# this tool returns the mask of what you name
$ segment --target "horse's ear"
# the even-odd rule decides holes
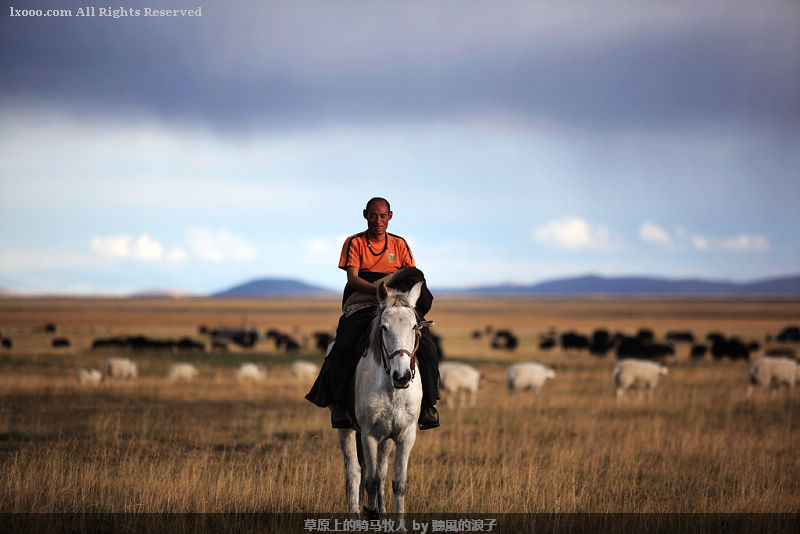
[[[422,287],[422,282],[417,282],[411,289],[408,294],[408,299],[410,307],[415,307],[417,301],[420,295]]]
[[[383,305],[386,301],[388,297],[388,292],[385,285],[383,281],[379,281],[377,288],[377,297],[380,304]]]

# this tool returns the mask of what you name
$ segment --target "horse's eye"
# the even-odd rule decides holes
[[[387,329],[388,328],[384,325],[381,325],[382,330],[386,331]]]

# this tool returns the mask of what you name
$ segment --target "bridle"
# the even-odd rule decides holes
[[[387,376],[391,378],[390,373],[389,362],[396,356],[402,354],[408,355],[411,359],[410,367],[412,372],[411,379],[413,380],[415,375],[417,360],[416,354],[419,347],[423,327],[431,326],[434,322],[421,320],[418,313],[414,309],[409,306],[404,306],[413,310],[417,319],[417,323],[414,327],[415,335],[415,341],[413,351],[409,351],[405,349],[398,349],[389,354],[385,346],[384,336],[382,330],[380,333],[380,338],[381,358],[384,370]]]

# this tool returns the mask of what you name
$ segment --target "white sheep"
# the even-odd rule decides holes
[[[512,365],[508,369],[506,373],[506,384],[515,401],[518,393],[522,391],[532,391],[534,395],[538,397],[547,379],[554,379],[556,375],[554,370],[550,367],[542,364],[531,362],[525,362]]]
[[[93,368],[80,368],[76,374],[77,380],[80,385],[97,385],[102,381],[103,375],[101,371]]]
[[[168,368],[167,375],[168,379],[173,382],[182,381],[191,381],[199,375],[199,371],[195,365],[187,362],[175,362]]]
[[[257,363],[259,364],[247,362],[249,363],[242,363],[234,372],[234,377],[240,382],[252,381],[253,382],[262,382],[266,377],[266,370],[262,363]]]
[[[750,368],[749,377],[749,382],[747,388],[747,396],[750,397],[754,386],[769,387],[776,390],[784,386],[788,387],[790,391],[793,391],[794,386],[800,379],[800,366],[796,360],[784,357],[763,357],[753,362]]]
[[[138,375],[137,367],[135,363],[128,358],[122,358],[116,357],[108,359],[105,363],[103,373],[103,378],[124,379],[135,379]]]
[[[311,362],[304,360],[295,360],[290,365],[290,371],[295,380],[302,382],[313,382],[315,379],[319,371],[319,366]]]
[[[456,395],[458,396],[459,406],[464,405],[468,394],[470,406],[474,407],[476,403],[477,392],[480,385],[481,373],[468,364],[457,362],[444,362],[438,365],[440,376],[440,382],[442,390],[446,392],[446,401],[449,407],[455,402]]]
[[[655,389],[658,384],[660,376],[665,376],[669,373],[667,367],[661,364],[647,360],[631,359],[624,359],[615,366],[612,373],[616,386],[616,398],[618,403],[624,396],[627,389],[648,390],[648,398],[652,401]]]

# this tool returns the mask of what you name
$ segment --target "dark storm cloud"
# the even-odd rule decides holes
[[[31,101],[57,107],[155,113],[165,119],[208,122],[224,128],[299,126],[310,122],[438,118],[500,113],[523,120],[548,121],[592,128],[726,121],[764,124],[795,130],[800,124],[800,31],[800,6],[797,2],[611,3],[600,8],[596,3],[468,2],[240,2],[205,3],[202,18],[23,18],[6,16],[0,19],[0,96],[8,103]],[[85,2],[65,0],[38,3],[37,7],[79,8]],[[133,1],[125,7],[142,7]]]

